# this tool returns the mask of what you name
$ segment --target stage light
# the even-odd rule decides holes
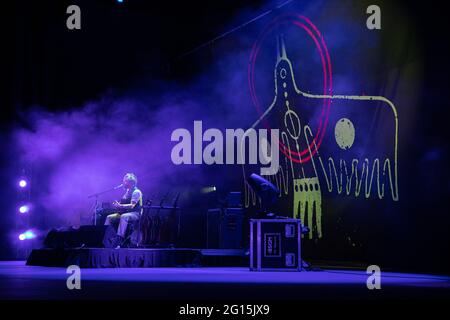
[[[23,205],[19,207],[19,212],[23,214],[29,212],[30,208],[28,205]]]
[[[29,230],[19,235],[19,240],[23,241],[26,240],[33,239],[37,236],[36,235],[33,231]]]
[[[258,175],[253,173],[246,180],[251,189],[257,194],[261,201],[261,207],[264,214],[270,215],[269,210],[271,206],[275,204],[278,200],[280,191],[276,186],[269,181]]]
[[[280,192],[278,188],[273,184],[269,181],[258,175],[254,173],[247,178],[248,184],[252,189],[261,199],[261,200],[269,205],[273,204],[277,201]]]
[[[212,187],[205,187],[201,189],[201,192],[205,194],[209,193],[214,192],[217,190],[215,186],[210,186]]]
[[[26,180],[25,179],[21,179],[19,182],[19,186],[22,188],[25,188],[27,185],[28,184]]]
[[[123,3],[123,0],[117,0],[118,3]]]

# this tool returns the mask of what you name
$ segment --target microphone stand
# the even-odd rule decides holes
[[[98,200],[99,196],[110,192],[118,189],[118,187],[113,187],[113,188],[92,194],[88,196],[88,199],[95,198],[95,201],[93,207],[93,224],[94,226],[97,225],[97,214],[98,204],[99,206]]]
[[[163,205],[170,192],[170,190],[168,190],[161,200],[156,214],[157,220],[160,223],[157,225],[158,229],[157,234],[157,239],[155,239],[158,246],[159,245],[160,245],[161,236],[161,232],[160,227],[162,223],[161,220],[160,212],[163,207]]]
[[[178,202],[180,195],[180,193],[178,192],[174,200],[173,205],[173,210],[174,220],[176,220],[177,226],[176,225],[177,230],[175,235],[171,234],[173,235],[175,239],[171,238],[170,240],[174,240],[173,243],[174,247],[176,245],[179,239],[180,231],[180,229],[181,215],[179,211],[177,215],[177,208]],[[173,227],[171,229],[172,233],[173,231]]]

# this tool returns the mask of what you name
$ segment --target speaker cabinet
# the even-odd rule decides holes
[[[78,248],[82,247],[95,248],[112,248],[117,246],[119,240],[113,226],[100,226],[84,225],[77,229],[71,227],[67,228],[53,229],[48,233],[44,241],[44,246],[47,248]]]
[[[207,248],[228,249],[237,249],[242,248],[243,232],[242,226],[243,224],[243,208],[218,208],[208,210],[207,215]]]

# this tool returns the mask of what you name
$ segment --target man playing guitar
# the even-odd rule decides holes
[[[116,201],[113,204],[114,207],[118,209],[118,213],[111,214],[106,217],[105,225],[110,225],[119,220],[119,224],[118,228],[117,233],[120,239],[121,244],[125,238],[125,234],[127,229],[128,224],[139,220],[141,213],[143,197],[142,193],[137,187],[137,177],[132,173],[127,173],[123,179],[123,186],[126,190],[120,202]]]

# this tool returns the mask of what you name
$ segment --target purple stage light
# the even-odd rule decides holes
[[[19,185],[21,188],[25,188],[27,185],[28,184],[26,180],[22,179],[19,181]]]
[[[23,205],[19,207],[19,212],[23,214],[28,212],[30,208],[29,207],[28,205]]]
[[[19,235],[19,240],[23,241],[26,240],[34,239],[36,236],[36,234],[31,230],[29,230]]]

